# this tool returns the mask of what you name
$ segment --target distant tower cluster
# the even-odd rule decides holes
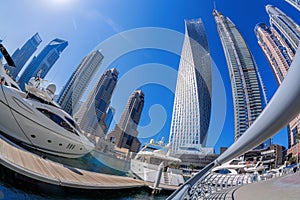
[[[284,0],[293,6],[300,11],[300,0]]]
[[[269,15],[270,19],[270,27],[263,23],[258,24],[255,28],[255,33],[258,39],[258,42],[267,59],[270,64],[272,70],[278,84],[279,85],[281,84],[287,74],[290,65],[295,55],[296,50],[299,45],[300,37],[300,28],[295,22],[279,9],[271,5],[267,5],[266,10]],[[300,115],[291,121],[288,127],[288,142],[289,148],[296,143],[296,139],[300,129]]]
[[[42,40],[38,33],[37,33],[29,39],[21,48],[22,49],[18,48],[12,55],[12,59],[13,59],[15,64],[15,68],[13,68],[7,65],[5,65],[5,69],[9,70],[11,76],[16,79],[19,73],[25,65],[26,63],[34,53],[35,52],[42,41]]]
[[[106,120],[106,113],[110,103],[113,92],[117,83],[119,72],[115,68],[105,71],[101,76],[97,83],[89,94],[86,100],[80,108],[79,110],[74,116],[78,123],[81,129],[87,133],[100,137],[104,137],[107,132],[108,128],[105,122]]]
[[[39,74],[41,78],[44,78],[55,63],[58,59],[63,50],[68,46],[68,42],[64,40],[58,38],[53,40],[41,51],[38,56],[34,56],[32,60],[26,68],[18,81],[21,89],[24,91],[25,89],[25,84],[29,81],[31,77],[35,77]]]
[[[74,108],[75,110],[78,106],[79,102],[87,88],[95,73],[98,70],[103,59],[103,56],[98,49],[85,57],[78,66],[76,70],[73,73],[60,93],[60,94],[57,100],[58,104],[61,105],[62,109],[64,110],[71,115],[75,114],[74,113]]]
[[[112,132],[108,134],[107,138],[118,147],[120,148],[124,148],[128,149],[132,152],[138,152],[142,143],[137,139],[138,133],[137,129],[141,116],[144,105],[144,93],[140,90],[136,90],[130,96],[125,108],[119,121]]]
[[[254,59],[244,39],[237,28],[230,19],[226,17],[216,10],[213,12],[218,31],[224,51],[228,67],[228,71],[230,76],[234,109],[235,135],[235,141],[246,131],[259,115],[262,111],[263,107],[266,103],[267,99],[265,93],[265,89],[260,76]]]
[[[175,98],[174,102],[169,142],[171,145],[172,153],[175,154],[180,150],[186,151],[193,150],[195,153],[200,151],[201,148],[205,147],[209,128],[211,111],[212,85],[211,62],[207,39],[203,23],[201,19],[195,20],[185,20],[185,36],[180,61],[176,86]]]

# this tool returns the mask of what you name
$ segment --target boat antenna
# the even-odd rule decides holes
[[[214,10],[216,10],[216,0],[214,0]]]
[[[1,44],[0,45],[0,51],[3,55],[5,59],[6,60],[8,65],[12,67],[15,67],[15,64],[11,57],[4,46]]]

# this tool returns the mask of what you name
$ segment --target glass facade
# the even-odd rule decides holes
[[[260,114],[267,100],[263,83],[258,71],[255,61],[244,39],[237,28],[230,19],[224,16],[216,10],[213,11],[218,31],[228,66],[228,70],[231,82],[233,103],[234,107],[234,126],[235,128],[234,133],[235,141],[244,133]]]
[[[192,148],[198,150],[206,146],[207,132],[209,127],[211,111],[212,80],[210,55],[208,45],[205,29],[201,19],[195,20],[185,20],[185,36],[181,56],[178,73],[175,96],[173,108],[171,127],[169,139],[170,145],[171,143],[172,153],[176,154],[181,149]]]
[[[15,68],[13,68],[7,65],[5,65],[5,68],[9,70],[12,77],[17,78],[17,76],[24,66],[29,59],[34,53],[37,49],[37,48],[42,41],[41,38],[37,32],[33,37],[28,40],[21,48],[20,50],[19,48],[12,54],[12,58],[15,64]]]
[[[107,133],[107,127],[105,121],[106,117],[106,113],[110,103],[113,92],[117,83],[119,72],[114,68],[106,71],[101,75],[97,83],[89,94],[86,100],[75,115],[75,119],[76,119],[81,129],[87,133],[102,137]]]
[[[72,115],[75,107],[78,106],[79,102],[87,88],[95,73],[98,70],[103,59],[103,55],[97,50],[96,50],[85,57],[78,66],[60,93],[60,94],[57,101],[61,106],[63,110]]]
[[[113,118],[115,114],[115,109],[114,108],[110,106],[108,109],[105,121],[107,128],[109,129],[110,126],[112,122]]]
[[[44,78],[55,63],[58,59],[63,50],[68,46],[68,42],[64,40],[58,38],[53,40],[41,51],[38,56],[33,57],[32,61],[31,61],[22,74],[18,81],[21,89],[24,91],[25,89],[25,84],[26,82],[27,84],[31,77],[36,77],[39,73],[41,78]]]

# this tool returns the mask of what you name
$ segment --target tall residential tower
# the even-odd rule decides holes
[[[137,137],[138,136],[138,132],[137,130],[140,119],[144,105],[144,93],[140,90],[136,90],[130,96],[125,108],[119,121],[116,125],[113,131],[108,134],[107,138],[118,147],[120,148],[124,148],[128,149],[132,152],[138,152],[141,144]]]
[[[258,24],[255,28],[255,33],[258,39],[258,42],[266,57],[269,62],[277,82],[279,86],[284,79],[287,74],[290,65],[295,55],[295,51],[299,45],[300,37],[300,27],[295,22],[279,9],[271,5],[267,5],[266,10],[269,15],[270,19],[270,27],[263,23]],[[293,120],[289,123],[288,130],[288,145],[289,147],[293,146],[296,142],[297,137],[300,130],[300,115]]]
[[[41,78],[44,78],[55,63],[58,59],[63,50],[68,46],[68,42],[64,40],[58,38],[53,40],[41,51],[38,56],[33,57],[32,61],[31,61],[22,74],[19,80],[18,81],[22,90],[25,90],[25,84],[26,82],[27,84],[31,77],[36,77],[39,73]]]
[[[115,68],[105,71],[101,76],[97,83],[89,94],[86,100],[75,115],[75,119],[76,119],[81,129],[87,133],[100,137],[104,137],[107,131],[107,126],[105,122],[106,118],[106,113],[108,108],[110,104],[111,98],[116,85],[119,73]]]
[[[260,114],[267,101],[265,91],[257,66],[248,46],[238,29],[228,17],[226,17],[216,10],[213,12],[221,42],[222,44],[228,67],[228,70],[231,82],[234,111],[234,137],[235,141],[245,132]]]
[[[293,52],[295,54],[296,51],[300,41],[300,27],[289,17],[279,9],[277,7],[270,5],[266,5],[266,10],[270,18],[270,23],[271,27],[275,29],[285,41],[289,47]]]
[[[15,68],[13,68],[7,65],[4,67],[10,71],[10,75],[16,78],[17,76],[24,66],[29,59],[34,53],[37,49],[37,48],[42,41],[41,38],[37,32],[36,34],[29,39],[21,48],[22,49],[18,48],[12,55],[12,58],[15,64]]]
[[[211,63],[208,43],[204,26],[201,19],[196,20],[185,20],[185,36],[181,56],[178,73],[175,96],[173,108],[171,127],[169,139],[169,143],[171,144],[172,153],[175,154],[180,150],[187,150],[194,149],[196,152],[206,145],[208,130],[210,122],[212,90],[212,84]]]
[[[97,50],[96,50],[85,57],[78,66],[76,70],[75,70],[62,90],[57,100],[57,101],[61,106],[63,110],[72,115],[74,114],[73,112],[75,107],[77,107],[79,102],[87,88],[88,85],[92,79],[95,73],[98,69],[103,59],[103,55]]]

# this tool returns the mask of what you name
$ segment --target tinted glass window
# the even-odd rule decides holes
[[[76,123],[71,119],[67,117],[64,118],[73,126],[73,127],[79,131],[80,131],[80,129]]]
[[[68,131],[73,133],[77,135],[78,135],[76,131],[63,119],[59,116],[45,109],[39,108],[37,108],[37,109],[54,122]]]

